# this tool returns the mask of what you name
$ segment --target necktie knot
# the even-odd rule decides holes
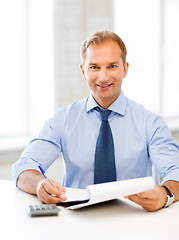
[[[111,112],[111,110],[102,110],[98,107],[94,109],[97,110],[99,112],[100,112],[102,122],[103,121],[108,120],[108,118]]]

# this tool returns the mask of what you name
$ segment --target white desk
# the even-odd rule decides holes
[[[16,189],[14,185],[11,181],[0,180],[1,197],[0,200],[1,206],[0,221],[1,225],[0,227],[1,239],[20,239],[33,240],[37,239],[48,240],[56,239],[65,240],[77,239],[81,240],[92,239],[114,240],[118,239],[127,240],[140,240],[144,239],[159,240],[179,239],[179,202],[173,204],[170,208],[162,209],[159,211],[152,213],[147,212],[140,207],[128,200],[116,200],[74,211],[68,210],[62,207],[58,216],[32,218],[28,216],[25,210],[26,207],[31,204],[38,204],[39,202],[36,196],[33,196]]]

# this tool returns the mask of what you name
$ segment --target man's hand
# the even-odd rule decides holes
[[[38,171],[34,170],[27,170],[23,172],[22,172],[19,177],[17,182],[17,186],[22,190],[28,193],[37,195],[39,199],[42,203],[51,204],[55,204],[59,202],[65,201],[67,199],[65,195],[65,188],[63,187],[59,184],[53,181],[54,185],[56,186],[58,190],[55,189],[49,181],[50,180],[45,179],[43,175]]]
[[[167,196],[166,192],[164,188],[160,186],[155,186],[155,188],[151,190],[146,191],[141,193],[132,195],[125,197],[126,198],[132,201],[141,206],[146,210],[150,212],[153,212],[158,210],[162,208],[165,204],[167,200]]]
[[[53,181],[54,185],[56,186],[58,190],[55,189],[50,182],[46,179],[41,181],[40,181],[37,187],[37,195],[40,201],[45,204],[55,204],[66,200],[67,199],[65,195],[65,188],[63,187],[59,184]]]

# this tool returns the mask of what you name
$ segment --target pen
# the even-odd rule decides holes
[[[42,166],[38,166],[42,174],[45,178],[46,179],[50,182],[53,187],[58,191],[57,187],[56,187],[52,181],[45,175],[45,171],[40,167]]]

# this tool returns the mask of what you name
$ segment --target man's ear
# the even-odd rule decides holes
[[[127,62],[125,62],[123,76],[123,78],[125,78],[127,74],[129,66],[129,63]]]
[[[84,69],[84,68],[83,64],[80,64],[81,73],[84,79],[86,80]]]

